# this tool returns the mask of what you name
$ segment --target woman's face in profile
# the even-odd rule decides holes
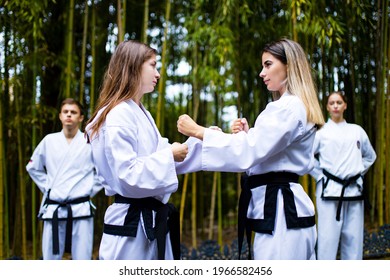
[[[282,94],[286,91],[287,71],[287,66],[274,56],[270,53],[264,52],[262,56],[262,64],[263,68],[259,75],[263,80],[267,87],[268,91],[276,91]]]
[[[151,58],[144,62],[142,66],[141,77],[141,86],[142,94],[146,93],[153,92],[157,83],[157,82],[160,77],[160,75],[157,69],[157,64],[156,57],[154,54]]]

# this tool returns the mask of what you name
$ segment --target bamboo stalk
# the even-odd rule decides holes
[[[96,90],[95,92],[96,61],[96,27],[95,29],[96,21],[96,5],[94,5],[94,1],[92,1],[92,5],[91,26],[91,54],[92,58],[91,73],[90,96],[90,111],[91,115],[94,111],[95,107],[96,96],[95,95]]]
[[[222,204],[222,199],[221,180],[221,173],[219,172],[217,172],[217,192],[218,210],[218,244],[219,244],[222,251],[223,246],[223,240],[222,236],[223,232],[223,227],[222,220],[223,222],[222,209],[223,205]]]
[[[385,83],[389,83],[390,77],[388,74],[388,69],[390,69],[390,58],[389,37],[390,33],[389,22],[387,16],[386,10],[389,5],[390,0],[384,0],[382,7],[383,14],[382,12],[383,34],[382,32],[383,40],[383,49],[388,51],[383,53],[385,54],[382,58],[384,67],[382,69],[382,74],[383,78],[382,82],[383,90],[383,94],[385,97],[385,102],[386,122],[385,126],[386,126],[384,138],[385,144],[386,149],[385,150],[386,155],[384,160],[384,164],[383,168],[385,176],[385,199],[384,203],[385,207],[385,221],[387,224],[390,223],[390,173],[389,168],[385,168],[390,166],[390,108],[390,93],[388,87],[385,87]]]
[[[73,34],[74,12],[74,0],[70,0],[69,5],[68,14],[68,18],[66,44],[66,56],[67,60],[66,61],[65,76],[66,80],[65,87],[65,96],[66,98],[71,97],[71,92],[72,70],[72,66],[73,38]]]
[[[25,174],[25,170],[23,153],[22,132],[23,127],[21,121],[20,106],[19,101],[20,103],[19,89],[17,89],[13,92],[15,92],[16,119],[17,121],[17,134],[18,146],[17,150],[18,154],[18,162],[19,190],[20,206],[21,222],[22,244],[22,254],[24,259],[27,260],[27,229],[26,224],[27,226],[26,211],[26,203]]]
[[[376,57],[377,82],[378,91],[376,95],[376,118],[377,122],[376,139],[377,159],[375,165],[375,176],[377,195],[377,199],[378,225],[381,226],[384,224],[384,213],[383,204],[384,200],[383,195],[384,195],[383,188],[384,160],[383,156],[384,152],[384,98],[384,83],[382,71],[384,66],[382,57],[384,42],[380,35],[377,39],[378,56]],[[381,21],[378,21],[377,26],[378,30],[382,30],[383,24]],[[378,3],[378,9],[380,9],[380,0]]]
[[[149,0],[145,0],[144,3],[144,12],[143,23],[142,28],[141,41],[142,42],[146,44],[147,44],[147,33],[149,17]]]
[[[87,39],[88,29],[88,25],[89,9],[88,0],[85,1],[84,18],[83,32],[82,45],[81,61],[80,72],[80,83],[79,96],[79,100],[83,105],[84,103],[84,93],[85,73],[86,53]]]
[[[0,87],[0,144],[0,259],[4,259],[5,255],[4,248],[5,250],[4,237],[4,233],[6,229],[4,221],[5,211],[4,213],[5,191],[5,177],[6,169],[5,171],[6,163],[5,158],[4,139],[3,134],[4,136],[4,114],[3,109],[4,105],[4,101],[3,87]]]
[[[180,212],[180,238],[182,242],[182,228],[184,220],[184,211],[185,207],[187,190],[189,174],[188,173],[184,175],[183,187],[181,195]]]
[[[168,34],[170,18],[171,8],[171,0],[166,0],[165,20],[164,35],[161,57],[162,57],[161,66],[160,77],[158,91],[159,92],[158,97],[158,105],[156,117],[156,124],[159,129],[161,134],[164,134],[164,113],[165,97],[166,75],[166,70],[167,52]]]
[[[118,36],[118,44],[122,42],[123,42],[124,38],[125,20],[124,21],[125,15],[125,11],[123,7],[122,9],[122,0],[117,0],[117,18]],[[124,1],[124,6],[126,2],[127,1]]]
[[[32,102],[32,117],[33,123],[32,128],[31,147],[33,152],[37,144],[37,130],[35,124],[37,117],[36,99],[37,93],[37,83],[36,78],[38,77],[37,64],[37,53],[38,49],[37,36],[37,19],[35,18],[33,25],[34,32],[33,33],[34,46],[33,61],[33,81]],[[36,186],[32,180],[31,193],[31,217],[32,221],[31,225],[32,229],[32,258],[37,260],[37,246],[38,248],[37,239],[37,234],[36,203],[37,203]]]
[[[197,248],[197,220],[196,222],[197,216],[197,186],[196,173],[192,173],[192,204],[191,215],[192,235],[192,246],[193,248]]]
[[[211,196],[210,216],[209,223],[209,227],[208,238],[210,241],[213,237],[214,227],[214,220],[215,206],[215,202],[217,186],[217,172],[213,172],[213,180]]]
[[[385,170],[386,177],[386,201],[385,201],[387,217],[386,222],[388,225],[390,222],[390,171],[387,167]],[[387,92],[387,104],[386,108],[387,114],[387,118],[386,139],[386,147],[389,147],[390,147],[390,93],[388,88],[386,88]],[[386,150],[386,161],[385,166],[390,166],[390,149],[388,148]],[[390,50],[389,46],[387,46],[388,51],[387,58],[387,69],[390,69]],[[387,29],[385,43],[386,41],[388,45],[389,32],[390,29],[387,22]],[[390,81],[389,77],[387,77],[387,81]],[[388,1],[387,1],[387,7],[388,5]]]
[[[306,174],[300,177],[301,184],[306,193],[309,194],[309,180],[308,176],[310,175]]]
[[[147,36],[149,17],[149,0],[145,0],[144,3],[144,9],[143,14],[144,14],[142,27],[141,36],[141,42],[148,44],[148,34]],[[143,99],[144,106],[146,103],[146,108],[151,108],[152,98],[150,94],[146,94],[148,95],[144,95]]]

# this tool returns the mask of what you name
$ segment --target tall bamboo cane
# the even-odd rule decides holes
[[[67,99],[67,97],[71,97],[71,92],[72,70],[72,60],[73,54],[72,56],[73,48],[73,34],[74,12],[74,0],[70,0],[69,3],[67,27],[66,46],[66,55],[67,61],[66,59],[65,78],[65,93],[64,95]]]
[[[170,20],[171,6],[171,0],[166,0],[165,18],[165,22],[162,51],[161,55],[162,59],[161,64],[160,78],[158,90],[159,93],[158,98],[158,105],[156,117],[156,124],[162,134],[164,133],[164,113],[165,97],[166,75],[166,68],[167,54],[168,32],[169,24]]]
[[[385,87],[385,83],[390,81],[388,71],[390,68],[390,60],[389,35],[390,31],[388,18],[387,15],[386,10],[389,6],[390,0],[383,0],[382,9],[383,13],[382,14],[382,41],[384,53],[384,56],[382,56],[383,65],[382,70],[382,79],[381,86],[383,90],[383,94],[385,98],[384,107],[386,114],[385,131],[384,140],[386,149],[385,150],[386,156],[385,156],[383,168],[385,176],[385,198],[384,205],[385,209],[384,211],[386,224],[390,223],[390,173],[389,168],[385,168],[390,166],[390,149],[387,147],[390,147],[390,95],[389,88]]]
[[[197,189],[196,185],[197,183],[196,176],[197,174],[196,173],[192,173],[192,200],[191,217],[192,231],[191,229],[192,235],[192,246],[193,248],[197,248],[197,214],[196,216],[197,210]]]
[[[3,108],[4,104],[3,100],[4,96],[2,89],[2,85],[0,88],[0,259],[4,259],[5,255],[4,248],[5,250],[4,237],[5,228],[4,219],[5,214],[4,210],[5,194],[4,196],[5,184],[5,169],[6,163],[5,158],[4,139],[3,134],[4,136],[4,127],[3,129],[4,119]]]
[[[88,0],[85,1],[84,16],[83,34],[82,43],[81,63],[80,68],[80,81],[79,96],[79,100],[83,105],[84,103],[84,92],[85,84],[84,86],[85,80],[85,73],[86,53],[87,39],[88,29],[89,9]]]
[[[180,212],[180,238],[182,242],[182,229],[184,218],[184,213],[186,197],[188,182],[189,175],[188,173],[184,175],[183,187],[181,195]]]
[[[20,103],[21,98],[19,94],[19,89],[16,87],[15,94],[16,117],[17,123],[17,136],[18,146],[17,150],[18,154],[18,159],[19,191],[20,205],[21,221],[22,243],[22,254],[24,259],[27,260],[27,230],[26,223],[27,225],[26,212],[26,198],[25,169],[25,162],[23,154],[23,146],[24,148],[22,137],[22,130],[23,128],[21,120]]]
[[[37,18],[34,19],[33,28],[34,32],[33,33],[34,46],[33,61],[33,78],[32,103],[32,118],[33,122],[37,120],[36,98],[37,94],[37,83],[36,79],[38,76],[37,53],[38,49],[37,36]],[[36,185],[32,180],[31,193],[31,216],[32,222],[31,227],[32,225],[32,258],[37,260],[37,250],[38,244],[37,239],[37,235],[36,202],[37,198]],[[33,123],[32,128],[32,132],[31,145],[32,151],[34,150],[37,144],[37,131],[35,123]]]
[[[214,229],[214,220],[215,214],[214,216],[215,210],[216,193],[217,189],[217,172],[213,172],[213,180],[211,196],[210,216],[209,223],[209,227],[208,238],[210,241],[213,237]]]
[[[95,29],[96,23],[96,6],[92,0],[92,4],[91,27],[91,54],[92,58],[91,73],[90,95],[90,111],[91,115],[94,111],[95,107],[96,96],[95,92],[96,92],[95,88],[96,72],[96,27]]]

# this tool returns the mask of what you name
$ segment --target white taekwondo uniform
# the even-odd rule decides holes
[[[106,211],[104,222],[105,226],[99,250],[99,259],[106,259],[138,260],[147,259],[171,259],[175,257],[170,238],[173,229],[167,234],[165,229],[163,241],[163,255],[158,255],[158,234],[154,232],[154,228],[159,222],[163,223],[166,218],[159,219],[156,211],[150,211],[149,203],[167,205],[171,194],[177,190],[178,186],[177,174],[199,171],[201,166],[200,151],[201,142],[194,139],[188,140],[189,152],[185,160],[179,164],[174,161],[171,146],[166,138],[161,136],[150,113],[145,109],[143,105],[139,106],[131,99],[114,107],[107,115],[105,122],[97,134],[90,140],[99,175],[104,178],[105,192],[107,196],[115,196],[115,202]],[[175,236],[176,246],[180,241],[179,236]],[[90,123],[86,128],[90,136]],[[103,107],[98,114],[99,117]]]
[[[245,171],[249,178],[261,178],[251,183],[250,188],[251,198],[246,212],[244,207],[244,218],[239,221],[239,232],[250,223],[254,225],[251,230],[256,231],[253,248],[254,259],[315,259],[315,245],[316,239],[315,212],[313,203],[297,180],[279,181],[278,176],[284,177],[283,172],[297,174],[296,178],[309,172],[313,166],[311,154],[316,128],[313,124],[307,122],[306,111],[303,104],[299,98],[285,92],[278,101],[270,102],[262,113],[257,118],[254,126],[247,133],[227,134],[214,130],[206,129],[204,133],[202,155],[202,169],[207,170],[231,172],[241,172]],[[243,223],[246,215],[248,219]],[[288,212],[287,218],[284,211]],[[271,194],[266,196],[266,192]]]
[[[318,242],[317,255],[318,259],[335,260],[340,242],[341,259],[363,259],[364,217],[363,176],[374,162],[376,158],[376,154],[365,131],[358,125],[345,122],[335,123],[330,118],[321,130],[317,131],[313,148],[315,159],[314,168],[310,174],[314,177],[317,183],[316,196],[316,201],[318,217]]]
[[[102,184],[98,178],[92,158],[92,150],[80,129],[70,143],[68,143],[63,131],[46,135],[35,149],[26,169],[30,176],[44,195],[38,217],[44,221],[42,241],[43,259],[62,259],[64,252],[69,251],[72,255],[72,259],[91,259],[93,247],[93,218],[95,207],[89,199],[103,188]]]

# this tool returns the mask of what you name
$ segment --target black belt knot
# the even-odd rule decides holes
[[[71,205],[76,204],[82,203],[90,200],[89,196],[77,198],[76,199],[59,202],[48,198],[45,200],[45,204],[51,204],[58,205],[53,213],[52,224],[52,243],[53,247],[52,251],[54,255],[59,255],[59,227],[58,222],[59,224],[58,212],[59,208],[63,207],[67,208],[66,231],[65,244],[65,252],[71,253],[72,236],[73,220],[72,210]]]
[[[271,234],[274,229],[277,201],[277,195],[279,190],[282,191],[284,203],[284,208],[286,219],[287,228],[295,228],[310,227],[315,225],[315,216],[303,217],[298,217],[294,199],[294,195],[290,187],[290,183],[298,183],[299,179],[299,175],[288,172],[271,172],[264,174],[249,176],[243,175],[241,179],[241,184],[242,190],[239,201],[238,220],[238,245],[239,259],[241,254],[242,246],[244,235],[244,231],[246,231],[248,250],[248,259],[251,259],[251,237],[252,231],[263,233]],[[265,202],[264,207],[264,219],[253,219],[247,218],[247,212],[252,195],[251,189],[258,187],[266,184]]]
[[[180,220],[178,210],[170,203],[165,204],[158,200],[152,197],[142,198],[137,199],[135,198],[124,197],[117,194],[115,196],[115,203],[123,203],[130,204],[123,226],[104,224],[104,233],[108,234],[124,236],[136,237],[136,235],[141,213],[143,218],[144,226],[147,237],[150,241],[157,240],[158,255],[158,259],[162,260],[165,259],[166,233],[170,232],[170,237],[174,259],[180,259],[180,229],[179,224]],[[155,223],[155,227],[153,227],[153,214],[152,210],[156,212]]]
[[[344,196],[345,190],[348,186],[357,181],[361,176],[361,174],[357,174],[351,177],[344,179],[342,179],[334,175],[327,171],[328,170],[323,169],[323,173],[327,178],[328,179],[324,182],[323,180],[323,189],[325,189],[330,179],[342,185],[342,188],[340,196],[338,200],[338,204],[337,208],[336,219],[338,221],[340,221],[342,202],[344,200]]]

